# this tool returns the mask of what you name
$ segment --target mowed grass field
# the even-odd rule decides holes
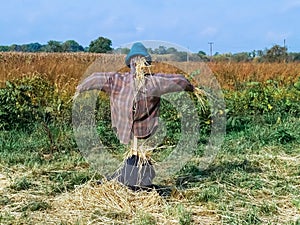
[[[172,190],[165,196],[161,196],[156,192],[134,192],[116,183],[108,182],[100,185],[96,183],[103,175],[95,171],[78,149],[73,133],[69,117],[63,111],[72,109],[72,97],[79,82],[93,71],[124,71],[129,70],[123,65],[124,55],[86,54],[50,54],[0,53],[0,80],[2,89],[6,88],[6,81],[40,76],[54,86],[54,94],[59,96],[61,102],[55,104],[63,107],[54,110],[59,122],[39,120],[31,122],[20,128],[2,128],[0,132],[0,224],[158,224],[277,224],[296,225],[300,224],[300,145],[299,90],[294,87],[300,76],[300,63],[254,63],[211,62],[207,64],[223,89],[228,110],[228,122],[223,144],[214,161],[206,170],[199,170],[195,162],[191,162],[175,175],[160,185],[168,185]],[[152,72],[178,73],[198,70],[201,66],[195,62],[180,62],[176,67],[158,63],[153,66]],[[44,96],[50,98],[45,91]],[[263,85],[253,87],[259,83]]]

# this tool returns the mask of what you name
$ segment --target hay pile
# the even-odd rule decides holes
[[[65,193],[49,201],[51,208],[41,212],[36,212],[31,215],[31,218],[37,223],[47,222],[47,224],[57,224],[59,223],[66,224],[136,224],[135,221],[146,216],[148,217],[152,217],[160,224],[176,224],[174,219],[164,213],[167,203],[156,191],[147,192],[143,191],[138,192],[134,192],[122,185],[116,182],[110,181],[111,182],[106,182],[101,185],[86,184],[77,188],[73,192]]]

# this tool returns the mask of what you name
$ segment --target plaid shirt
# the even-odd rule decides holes
[[[193,87],[189,81],[184,76],[175,74],[161,74],[145,75],[145,84],[137,92],[135,83],[134,74],[128,73],[121,74],[119,73],[94,73],[88,77],[78,86],[77,90],[80,92],[97,89],[108,93],[110,97],[110,102],[112,126],[114,128],[121,143],[128,144],[133,137],[144,138],[150,136],[158,125],[158,121],[160,101],[160,96],[167,93],[182,91],[193,91]]]

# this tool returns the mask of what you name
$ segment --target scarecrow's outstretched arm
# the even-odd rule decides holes
[[[110,92],[111,88],[111,78],[114,73],[93,73],[93,74],[84,79],[81,83],[77,86],[76,91],[79,93],[86,91],[93,90],[99,90],[107,92]]]
[[[154,93],[156,95],[162,95],[167,93],[185,91],[194,91],[194,87],[183,75],[173,74],[156,74],[152,77],[152,81],[153,83],[155,88]]]

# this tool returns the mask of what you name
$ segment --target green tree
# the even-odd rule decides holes
[[[84,48],[75,41],[73,40],[69,40],[65,41],[62,45],[62,51],[65,52],[75,52],[84,51]]]
[[[166,54],[167,52],[167,50],[165,46],[160,46],[154,50],[154,53],[157,54]]]
[[[61,42],[52,40],[50,40],[45,48],[47,52],[61,52],[63,51]]]
[[[166,51],[167,54],[174,54],[178,52],[176,48],[172,47],[169,47]]]
[[[20,45],[14,44],[9,47],[9,51],[15,51],[19,52],[22,51],[22,46]]]
[[[206,62],[210,60],[209,57],[210,56],[207,56],[205,52],[200,50],[196,55],[197,55],[200,60]]]
[[[233,61],[240,62],[246,62],[251,60],[251,53],[245,52],[239,52],[241,53],[236,53],[231,56],[233,57],[231,57]]]
[[[38,43],[32,43],[28,44],[22,45],[22,51],[29,52],[38,52],[42,50],[43,45],[42,45]]]
[[[279,45],[274,45],[272,48],[268,49],[265,56],[264,57],[267,62],[282,62],[286,61],[288,56],[287,49],[286,47],[283,47]]]
[[[188,53],[187,52],[179,51],[174,54],[174,58],[173,60],[181,62],[183,61],[187,61],[188,55],[187,55]]]
[[[206,53],[204,51],[200,50],[198,53],[199,56],[206,56]]]
[[[289,53],[289,60],[291,61],[295,61],[299,62],[300,60],[300,53]]]
[[[151,48],[147,48],[148,53],[150,54],[154,54],[154,50],[150,47]]]
[[[9,51],[9,46],[0,46],[0,52],[5,52]]]
[[[106,53],[112,51],[112,46],[111,48],[112,42],[110,39],[102,37],[99,37],[99,38],[91,42],[89,46],[89,52],[100,53]]]
[[[232,53],[225,53],[221,54],[218,52],[216,52],[213,57],[213,60],[219,62],[226,62],[230,61],[232,57]]]

